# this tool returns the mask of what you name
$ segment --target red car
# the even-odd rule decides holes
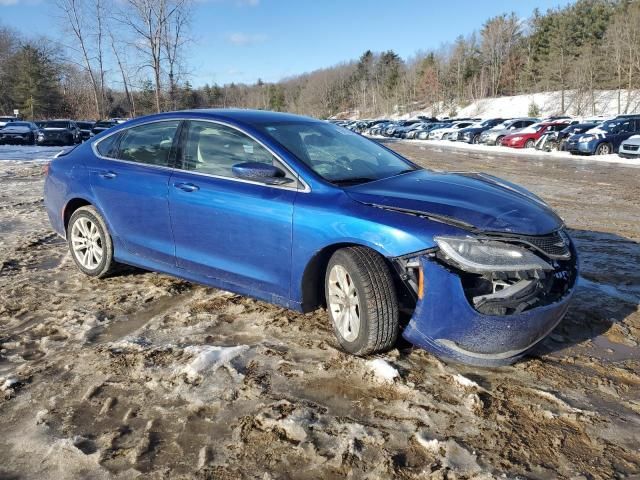
[[[552,122],[537,123],[502,138],[500,145],[515,148],[533,148],[537,140],[545,133],[555,131],[559,131],[567,127],[570,121],[550,121]]]

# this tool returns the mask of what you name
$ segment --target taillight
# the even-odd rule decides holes
[[[422,267],[421,265],[419,269],[418,284],[418,290],[417,294],[419,299],[422,299],[424,295],[424,276]]]
[[[49,162],[47,162],[43,167],[43,172],[44,176],[47,176],[49,173]]]

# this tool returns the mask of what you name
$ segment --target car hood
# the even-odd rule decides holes
[[[633,135],[623,142],[624,144],[629,145],[640,145],[640,135]]]
[[[362,203],[404,212],[424,215],[440,221],[465,228],[496,232],[504,232],[528,235],[541,235],[550,233],[563,226],[563,222],[542,200],[524,188],[490,175],[479,173],[451,173],[420,170],[413,172],[355,186],[344,190],[353,199]]]
[[[8,126],[0,130],[0,133],[27,133],[31,131],[28,127],[14,126]]]

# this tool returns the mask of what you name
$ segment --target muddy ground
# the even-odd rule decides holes
[[[402,343],[395,350],[373,358],[355,358],[338,351],[324,311],[303,315],[257,301],[150,272],[128,269],[106,280],[90,280],[75,269],[64,241],[51,233],[42,202],[42,166],[0,161],[0,479],[128,478],[292,478],[315,479],[344,478],[540,478],[585,479],[640,478],[640,168],[588,162],[485,154],[397,142],[391,146],[424,165],[438,169],[485,171],[525,185],[550,203],[568,223],[581,255],[582,278],[570,312],[556,330],[526,360],[508,368],[482,369],[446,364],[431,355]]]

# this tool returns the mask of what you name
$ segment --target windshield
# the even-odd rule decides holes
[[[82,129],[88,129],[92,127],[93,125],[93,123],[89,122],[77,122],[78,127]]]
[[[542,129],[544,125],[540,124],[534,124],[525,128],[524,128],[517,133],[521,133],[524,134],[531,133],[535,133]]]
[[[44,128],[69,128],[69,124],[68,122],[58,121],[51,121],[47,122],[44,122],[42,126]]]
[[[94,129],[96,127],[106,127],[108,128],[114,125],[114,123],[112,122],[98,122],[94,125]]]
[[[11,122],[5,127],[28,127],[31,125],[27,122]]]
[[[407,161],[372,141],[352,132],[330,124],[310,122],[286,122],[288,123],[267,124],[258,126],[263,132],[278,142],[323,178],[338,185],[357,184],[377,180],[417,169]]]

